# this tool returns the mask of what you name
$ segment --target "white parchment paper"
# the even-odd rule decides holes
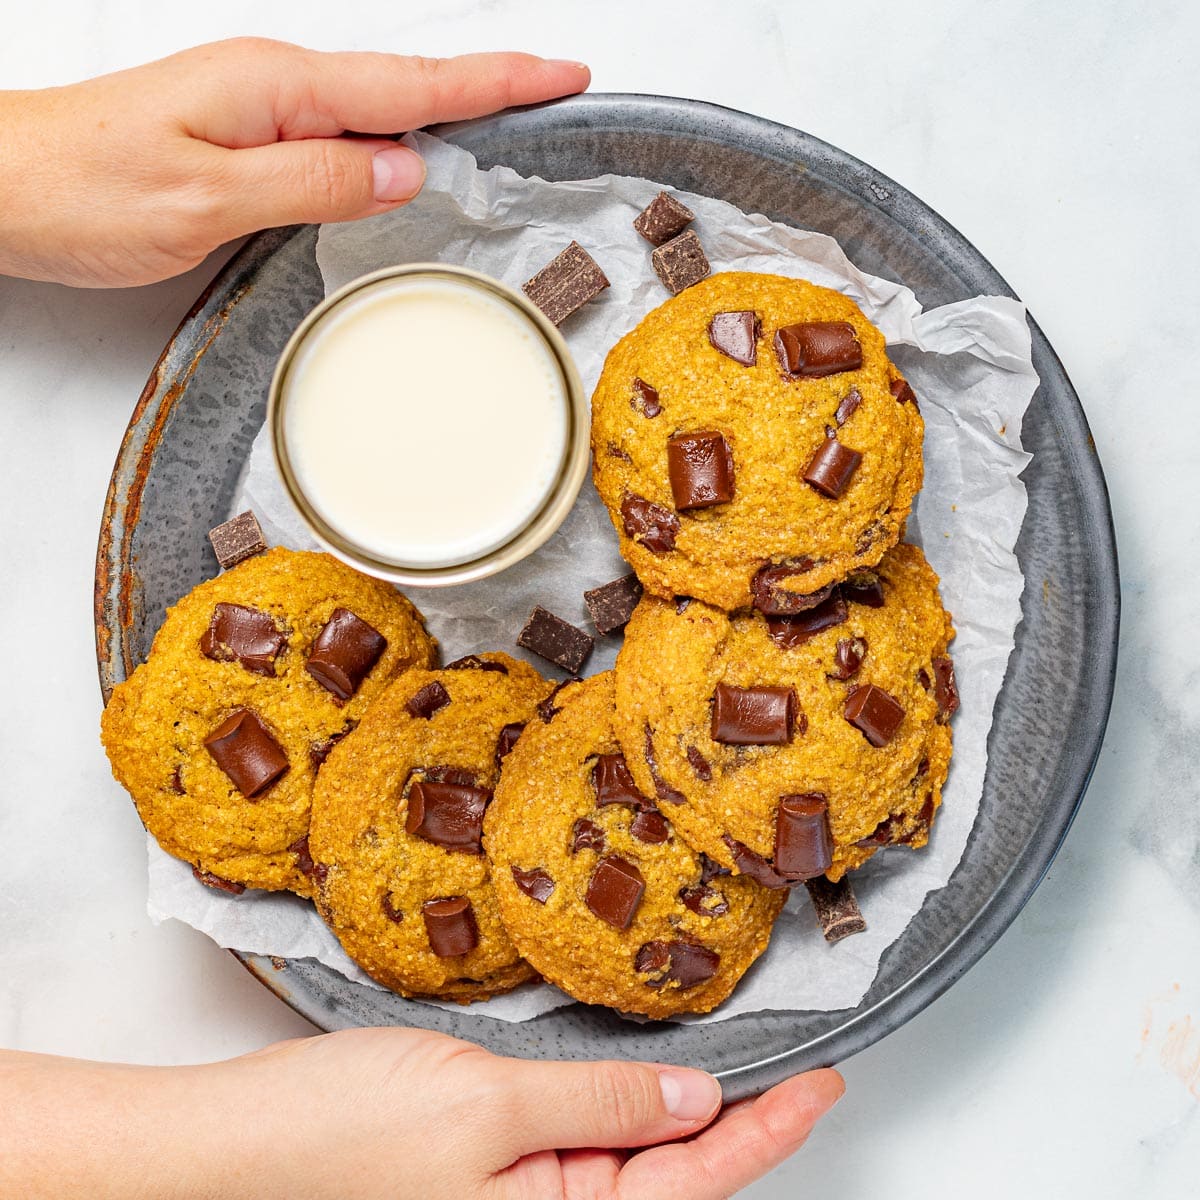
[[[1024,581],[1012,551],[1026,510],[1020,421],[1037,385],[1023,305],[1008,298],[980,297],[924,312],[909,289],[856,270],[832,238],[774,223],[710,198],[681,193],[715,270],[736,269],[799,276],[850,294],[885,335],[894,358],[919,396],[926,425],[925,484],[907,531],[936,568],[959,634],[952,648],[961,691],[952,769],[930,845],[919,853],[897,848],[877,855],[854,878],[869,930],[829,947],[817,928],[805,889],[797,888],[776,927],[770,947],[718,1013],[683,1020],[716,1021],[754,1010],[842,1009],[855,1006],[872,983],[883,951],[899,936],[931,890],[944,886],[961,857],[980,803],[992,712],[1013,643]],[[566,322],[563,330],[588,390],[595,386],[608,348],[666,296],[631,221],[661,187],[646,180],[614,176],[561,184],[523,178],[503,167],[481,172],[470,154],[420,133],[407,139],[425,156],[429,177],[418,200],[395,214],[321,229],[316,255],[328,292],[379,266],[415,261],[442,261],[470,266],[518,287],[575,238],[601,263],[613,286]],[[590,629],[582,592],[626,572],[609,518],[589,482],[566,523],[539,552],[497,577],[457,588],[409,590],[444,649],[445,661],[476,650],[502,649],[548,667],[513,644],[535,603]],[[150,839],[149,915],[184,920],[226,947],[271,955],[314,958],[368,984],[308,903],[290,895],[249,893],[237,899],[205,888]],[[303,548],[316,546],[281,487],[264,430],[256,441],[236,509],[254,508],[272,542]],[[471,1009],[500,1019],[523,1020],[572,1001],[549,985],[531,985]],[[591,674],[612,665],[620,638],[601,639],[585,670]]]

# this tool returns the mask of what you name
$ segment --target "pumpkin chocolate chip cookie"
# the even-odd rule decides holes
[[[860,567],[874,565],[899,538],[922,478],[923,425],[913,393],[886,357],[884,339],[848,296],[793,278],[730,271],[710,277],[654,310],[610,351],[592,401],[593,475],[620,536],[621,551],[649,592],[660,596],[691,595],[728,611],[752,605],[777,615],[800,611],[822,599],[821,591]]]
[[[147,661],[115,689],[102,718],[102,737],[116,778],[130,791],[143,822],[166,851],[192,864],[199,879],[230,891],[248,887],[311,893],[306,838],[313,784],[332,745],[356,724],[374,697],[403,669],[430,664],[437,650],[415,608],[389,585],[363,576],[326,554],[275,549],[245,561],[194,589],[168,612]]]
[[[614,679],[609,671],[559,691],[551,720],[532,723],[508,758],[494,800],[484,819],[484,840],[503,921],[518,949],[541,974],[579,1000],[659,1018],[682,1012],[707,1012],[722,1002],[765,947],[786,893],[769,891],[746,877],[737,877],[688,847],[665,814],[634,785],[614,735]]]
[[[511,752],[526,722],[540,723],[537,707],[553,689],[532,667],[500,653],[466,657],[440,671],[414,670],[401,677],[378,699],[355,730],[333,750],[316,784],[309,844],[318,883],[314,896],[318,909],[352,959],[380,983],[404,995],[436,996],[466,1003],[504,992],[535,976],[504,931],[481,845],[482,822],[505,755]]]
[[[703,603],[644,598],[634,612],[616,666],[616,731],[636,786],[657,799],[664,813],[690,843],[724,866],[778,888],[824,874],[835,881],[884,846],[900,843],[919,848],[927,842],[952,753],[948,718],[959,705],[952,664],[945,651],[954,630],[939,598],[937,578],[918,548],[901,543],[874,569],[851,576],[808,612],[789,617],[767,617],[756,611],[733,616]]]

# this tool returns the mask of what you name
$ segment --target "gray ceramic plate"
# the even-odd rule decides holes
[[[1029,511],[1017,550],[1027,581],[1023,620],[996,711],[983,804],[961,865],[946,888],[931,895],[903,935],[889,948],[870,991],[853,1011],[751,1014],[713,1025],[633,1024],[600,1009],[574,1005],[521,1024],[432,1008],[351,983],[318,963],[242,957],[247,967],[284,1000],[324,1029],[386,1023],[420,1025],[473,1039],[500,1053],[531,1057],[633,1056],[702,1066],[720,1075],[730,1099],[757,1092],[797,1070],[840,1060],[882,1037],[929,1003],[970,967],[1015,917],[1052,861],[1081,799],[1098,753],[1112,695],[1119,607],[1115,544],[1104,480],[1080,404],[1054,352],[1034,324],[1032,352],[1041,383],[1024,423]],[[98,657],[104,695],[145,656],[166,606],[217,569],[204,534],[226,516],[253,438],[262,423],[268,382],[276,356],[298,321],[323,295],[314,259],[315,227],[295,227],[265,232],[249,241],[198,302],[167,347],[139,402],[115,466],[100,536],[95,596]],[[986,293],[1012,295],[1006,283],[965,239],[904,189],[848,155],[805,134],[748,115],[688,101],[629,95],[593,95],[440,130],[489,166],[498,163],[551,179],[585,178],[609,172],[639,175],[730,201],[740,208],[831,234],[861,268],[907,284],[927,307]]]

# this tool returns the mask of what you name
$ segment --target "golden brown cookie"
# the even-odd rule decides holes
[[[794,278],[728,271],[712,276],[652,311],[610,351],[592,401],[593,478],[620,535],[620,549],[648,591],[664,597],[690,595],[729,611],[757,603],[765,611],[804,607],[808,597],[862,566],[874,565],[899,538],[921,480],[923,424],[912,391],[888,360],[883,338],[848,296]]]
[[[309,844],[315,865],[317,907],[352,959],[379,982],[403,995],[437,996],[467,1002],[500,993],[534,977],[503,929],[480,840],[483,816],[499,774],[500,763],[528,721],[539,722],[537,708],[553,689],[532,667],[500,653],[468,657],[441,671],[411,670],[383,694],[357,728],[331,753],[315,791]]]
[[[306,838],[313,783],[331,744],[355,725],[376,695],[403,669],[432,662],[437,649],[415,608],[391,586],[360,574],[328,555],[279,548],[250,559],[200,585],[169,610],[146,662],[116,688],[102,718],[102,737],[116,778],[128,789],[147,828],[167,852],[190,863],[211,884],[311,893]]]
[[[519,950],[544,976],[578,1000],[660,1018],[681,1012],[707,1012],[722,1002],[765,947],[786,893],[768,891],[746,877],[735,877],[689,849],[654,804],[637,792],[620,756],[613,729],[614,684],[612,671],[566,687],[554,700],[560,709],[548,724],[533,723],[508,758],[483,828],[502,918]]]
[[[886,844],[925,845],[947,773],[952,746],[948,719],[959,703],[947,647],[954,630],[939,598],[937,578],[918,548],[903,543],[889,552],[875,570],[850,577],[823,604],[796,618],[767,618],[756,611],[733,616],[701,603],[644,598],[629,623],[616,667],[617,733],[637,785],[655,797],[684,838],[717,861],[776,887],[823,874],[835,881]]]

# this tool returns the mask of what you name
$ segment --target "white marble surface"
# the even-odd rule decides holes
[[[278,0],[201,5],[68,0],[10,8],[0,44],[0,87],[43,86],[134,63],[197,41],[252,31],[322,46],[445,52],[512,45],[592,63],[597,88],[702,97],[794,124],[849,150],[908,186],[972,239],[1023,296],[1065,362],[1084,401],[1110,484],[1121,546],[1125,607],[1121,673],[1107,742],[1080,817],[1046,881],[1000,943],[951,991],[896,1034],[843,1065],[850,1091],[798,1157],[744,1194],[758,1200],[807,1195],[858,1197],[1194,1197],[1200,1190],[1200,844],[1198,623],[1186,565],[1197,549],[1199,398],[1186,362],[1199,320],[1200,245],[1193,228],[1200,173],[1194,126],[1200,18],[1190,3],[1026,3],[815,6],[776,0],[693,0],[679,52],[662,49],[683,6],[631,0],[445,0],[386,5],[352,0],[321,10]],[[0,1046],[157,1063],[204,1061],[309,1028],[196,932],[147,922],[142,831],[126,798],[112,782],[95,736],[99,706],[91,633],[91,573],[97,526],[109,470],[131,408],[161,346],[217,265],[214,260],[185,278],[144,290],[97,294],[0,279],[0,643],[6,676],[0,706]]]

